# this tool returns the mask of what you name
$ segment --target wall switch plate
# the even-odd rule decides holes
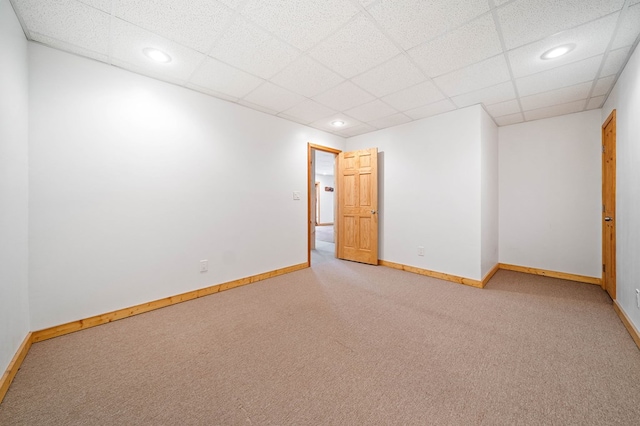
[[[425,254],[425,250],[423,246],[418,246],[418,256],[424,256]]]
[[[298,191],[294,191],[293,194],[293,200],[300,200],[300,192]]]
[[[200,263],[200,272],[207,272],[208,270],[208,260],[201,260]]]
[[[635,291],[636,291],[637,306],[640,310],[640,289],[636,289]]]

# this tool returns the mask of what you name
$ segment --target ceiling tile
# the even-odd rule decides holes
[[[512,114],[498,117],[494,117],[495,122],[500,126],[505,126],[520,123],[524,121],[524,118],[522,113],[514,113],[516,114]]]
[[[155,71],[146,67],[142,67],[128,62],[117,59],[111,59],[111,65],[129,71],[154,79],[159,80],[181,86],[183,86],[186,82],[185,80],[169,73],[163,72],[159,70]]]
[[[517,100],[513,98],[513,100],[498,103],[490,105],[485,105],[487,112],[491,115],[495,117],[515,114],[520,112],[520,106]]]
[[[277,116],[284,119],[301,124],[306,125],[310,122],[309,121],[288,115],[284,113],[278,113]]]
[[[68,52],[107,63],[109,58],[107,54],[94,52],[66,42],[51,38],[35,32],[31,32],[31,40],[39,42],[51,47],[53,47]]]
[[[512,81],[507,81],[497,85],[489,87],[476,91],[471,92],[456,96],[452,98],[453,102],[459,107],[464,107],[481,103],[488,104],[493,104],[510,100],[516,98],[515,90]]]
[[[502,54],[489,59],[439,77],[434,79],[435,83],[449,96],[454,96],[474,91],[501,83],[510,79],[509,73],[506,62]]]
[[[402,113],[398,113],[393,115],[379,119],[371,121],[368,124],[377,128],[380,129],[391,127],[398,125],[407,123],[413,120]]]
[[[288,90],[275,85],[269,82],[267,82],[243,98],[250,102],[270,109],[279,112],[286,110],[297,104],[304,102],[305,98]]]
[[[498,8],[497,11],[506,47],[510,49],[541,39],[547,36],[579,25],[617,11],[621,9],[624,0],[537,0],[533,1],[527,0],[517,0]]]
[[[408,52],[416,62],[429,76],[434,77],[456,70],[496,55],[502,52],[501,46],[492,15],[487,14],[455,30],[445,34],[427,43],[417,46]]]
[[[117,17],[169,39],[204,53],[209,51],[213,43],[225,28],[233,14],[232,10],[218,2],[209,0],[190,0],[186,2],[182,0],[114,0],[114,13]]]
[[[253,24],[239,17],[231,27],[216,44],[209,55],[267,80],[290,63],[298,56],[298,50],[275,38]]]
[[[110,15],[85,4],[74,1],[64,0],[53,0],[44,2],[40,0],[24,0],[19,2],[12,2],[17,11],[30,33],[39,33],[51,39],[56,39],[99,54],[108,54],[109,41]]]
[[[448,99],[445,99],[440,101],[436,102],[413,109],[404,112],[404,114],[415,120],[437,115],[446,112],[456,109],[455,105]]]
[[[371,102],[367,103],[346,111],[344,113],[361,121],[366,122],[391,115],[397,113],[395,109],[378,99]]]
[[[612,75],[607,77],[598,79],[595,86],[593,91],[592,96],[597,96],[604,95],[608,94],[612,87],[615,81],[616,76]]]
[[[342,132],[340,132],[343,137],[352,137],[378,130],[376,128],[367,124],[360,124],[355,126],[354,126]]]
[[[137,68],[155,74],[187,81],[192,73],[204,59],[204,55],[193,50],[168,40],[124,21],[114,18],[112,25],[112,59],[131,64]],[[165,52],[172,57],[172,61],[167,63],[158,63],[145,56],[142,51],[147,47],[155,48]]]
[[[242,99],[238,101],[239,104],[258,111],[263,112],[270,115],[277,115],[277,111],[271,109]]]
[[[220,99],[230,101],[236,103],[240,100],[238,97],[231,96],[221,92],[217,91],[204,87],[188,82],[184,84],[184,87],[200,92],[204,94],[207,94]]]
[[[618,73],[622,68],[626,61],[629,55],[630,47],[626,47],[619,49],[610,51],[606,59],[605,58],[605,63],[601,71],[600,76],[605,76],[614,75]]]
[[[538,109],[529,111],[525,111],[525,117],[527,121],[535,120],[557,116],[567,114],[583,111],[586,103],[585,100],[581,100],[568,103],[545,108]]]
[[[318,120],[308,125],[315,128],[333,133],[343,132],[348,129],[362,124],[361,122],[353,118],[344,116],[343,114],[334,114],[334,115]],[[333,122],[337,120],[344,121],[344,125],[340,127],[336,127],[331,125],[332,121]]]
[[[306,100],[301,103],[296,105],[280,114],[280,115],[293,117],[305,123],[310,123],[335,114],[335,111],[327,107],[312,100]]]
[[[441,100],[445,97],[432,82],[427,81],[414,86],[410,87],[389,95],[382,98],[382,100],[400,111],[412,109]]]
[[[540,41],[529,44],[513,50],[508,53],[514,77],[521,77],[554,68],[601,54],[605,52],[616,26],[618,14],[616,13],[570,30],[564,31]],[[547,60],[541,59],[541,55],[551,49],[558,46],[572,43],[577,46],[570,53],[558,58]]]
[[[366,16],[361,15],[324,41],[310,51],[310,55],[343,76],[349,78],[368,70],[386,61],[400,52],[375,26]]]
[[[587,108],[588,110],[600,108],[604,104],[606,97],[607,96],[596,96],[598,97],[594,97],[590,98],[587,104]]]
[[[360,75],[351,80],[358,85],[376,96],[381,97],[414,85],[426,79],[424,75],[404,54],[401,54],[375,68]]]
[[[547,107],[555,105],[564,104],[574,101],[587,99],[593,83],[589,80],[588,82],[551,91],[537,94],[520,98],[522,107],[524,111]]]
[[[321,94],[314,97],[315,100],[325,105],[338,111],[343,111],[365,103],[371,101],[376,98],[349,81],[345,81],[345,82]]]
[[[438,35],[457,27],[489,10],[489,6],[487,0],[382,0],[369,8],[369,12],[391,37],[395,40],[405,49],[409,49],[419,44],[432,39]]]
[[[242,14],[283,40],[302,50],[307,50],[339,28],[359,12],[358,8],[348,1],[338,0],[298,0],[294,1],[286,0],[250,0],[242,10]]]
[[[640,32],[640,4],[628,8],[623,18],[612,47],[613,50],[624,46],[632,45],[637,38]]]
[[[521,78],[516,80],[516,82],[520,96],[525,96],[548,91],[594,79],[599,68],[602,59],[602,55],[591,58],[560,67]]]
[[[312,97],[329,89],[335,86],[344,80],[342,77],[305,55],[304,54],[271,79],[272,82],[308,97]]]
[[[111,13],[112,4],[112,0],[79,0],[80,2],[88,5],[95,8],[99,9],[108,13]]]
[[[193,84],[226,94],[234,97],[241,98],[256,88],[265,81],[231,66],[211,58],[207,58],[205,62],[194,72],[190,80]]]

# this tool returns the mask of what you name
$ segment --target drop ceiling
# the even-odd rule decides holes
[[[640,27],[640,0],[210,0],[11,0],[29,40],[182,86],[296,122],[347,137],[393,126],[481,103],[499,126],[600,108],[637,43]],[[574,43],[574,50],[557,59],[543,60],[540,56],[552,47]],[[157,48],[172,56],[170,63],[155,63],[141,52],[148,47]],[[331,122],[341,120],[345,125],[336,129]]]

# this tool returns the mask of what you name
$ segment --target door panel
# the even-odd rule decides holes
[[[337,256],[342,259],[377,265],[378,261],[378,242],[377,167],[377,148],[340,153],[338,160],[338,214],[337,218],[338,234]]]
[[[616,185],[616,111],[614,110],[604,123],[602,129],[603,148],[602,167],[602,201],[603,205],[602,214],[603,233],[602,237],[603,249],[602,253],[603,257],[603,286],[606,290],[612,299],[616,300],[616,216],[615,205],[616,201],[615,197]]]

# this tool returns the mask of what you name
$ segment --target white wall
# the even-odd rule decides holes
[[[480,181],[481,189],[481,276],[483,277],[491,271],[499,261],[499,204],[498,155],[498,127],[483,108],[481,114],[481,177]]]
[[[616,295],[617,301],[638,330],[640,330],[640,310],[636,303],[636,289],[640,289],[640,51],[636,48],[603,108],[599,121],[603,123],[612,110],[616,108],[617,152],[616,199],[617,281]]]
[[[379,257],[384,260],[473,279],[481,279],[480,252],[481,248],[480,219],[480,160],[481,140],[480,125],[481,107],[474,106],[460,110],[347,139],[347,151],[372,147],[377,147],[379,151],[379,176],[380,246]],[[425,246],[425,257],[417,256],[417,246]]]
[[[279,268],[307,261],[307,142],[343,149],[344,139],[192,91],[35,44],[30,44],[30,202],[31,206],[30,285],[31,321],[34,330]],[[199,273],[199,260],[209,259],[209,273]],[[292,191],[301,191],[301,200],[293,201]],[[264,176],[271,177],[265,186]]]
[[[499,232],[500,262],[594,277],[601,277],[601,157],[600,110],[595,110],[498,128],[499,136],[500,227]]]
[[[335,189],[335,177],[332,175],[324,175],[316,174],[316,182],[320,182],[319,186],[320,198],[320,217],[321,223],[334,223],[334,195],[337,192],[329,192],[325,191],[325,187],[331,187]]]
[[[29,331],[28,280],[28,80],[28,50],[26,38],[8,0],[0,0],[0,51],[3,55],[0,59],[0,376],[4,371]]]

